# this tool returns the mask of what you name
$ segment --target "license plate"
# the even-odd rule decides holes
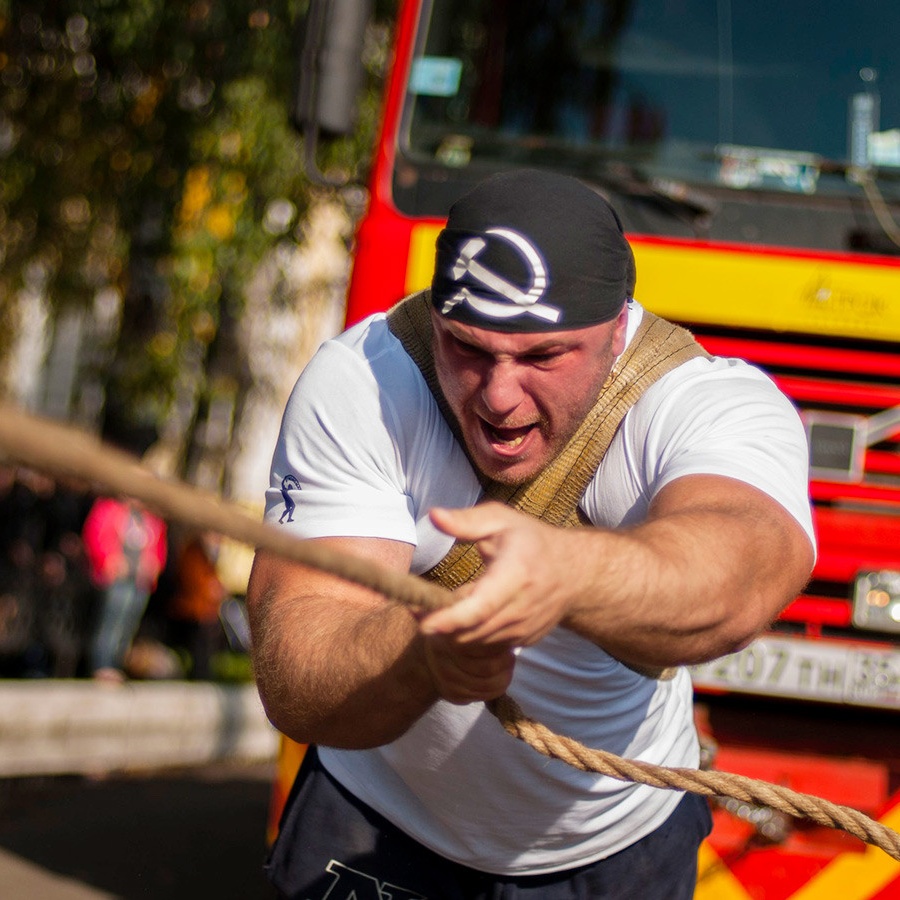
[[[825,641],[806,641],[795,638],[768,635],[755,641],[741,651],[710,662],[689,667],[695,687],[792,698],[819,700],[900,710],[900,648],[868,648]]]

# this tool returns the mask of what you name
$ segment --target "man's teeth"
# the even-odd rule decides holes
[[[521,444],[530,431],[530,427],[516,428],[499,428],[488,425],[487,430],[493,443],[501,444],[508,448],[514,448]]]

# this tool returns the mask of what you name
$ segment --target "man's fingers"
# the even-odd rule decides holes
[[[427,635],[450,634],[471,630],[487,622],[503,605],[499,597],[492,602],[483,600],[480,592],[478,594],[461,599],[450,606],[429,615],[421,621],[420,626],[422,633]]]
[[[512,512],[501,504],[490,502],[463,509],[434,508],[430,510],[429,515],[434,525],[443,532],[463,541],[479,541],[492,535],[508,524],[507,513]]]
[[[561,614],[550,590],[535,585],[530,569],[549,538],[541,524],[502,504],[490,502],[466,509],[435,508],[429,513],[436,527],[461,540],[475,542],[488,568],[466,591],[455,596],[452,605],[423,617],[420,623],[422,633],[428,635],[453,635],[459,643],[480,642],[495,645],[507,643],[522,647],[536,642],[557,624]]]
[[[438,690],[443,699],[456,704],[461,704],[491,699],[504,693],[511,681],[515,663],[515,655],[510,648],[462,647],[450,639],[439,636],[426,641],[426,655]]]
[[[505,576],[493,573],[490,569],[464,593],[450,606],[425,617],[420,624],[424,634],[456,633],[472,629],[483,624],[501,609],[507,595],[504,584]],[[509,524],[509,514],[518,515],[501,504],[491,502],[464,509],[433,508],[429,514],[436,527],[462,541],[483,542],[496,535]],[[480,548],[487,561],[490,557],[490,552],[483,543]],[[492,589],[494,579],[499,581],[499,590]]]

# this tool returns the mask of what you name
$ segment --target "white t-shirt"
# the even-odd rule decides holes
[[[447,858],[486,872],[510,875],[538,874],[579,866],[622,850],[663,824],[681,798],[678,793],[597,776],[544,757],[507,734],[482,704],[458,706],[439,701],[396,742],[364,752],[320,748],[322,763],[349,790],[414,838]],[[422,574],[446,556],[454,541],[431,526],[427,513],[433,506],[471,506],[480,494],[479,483],[463,451],[455,441],[421,375],[379,313],[325,344],[302,374],[288,404],[273,462],[266,517],[303,537],[352,536],[392,539],[414,545],[412,572]],[[807,492],[807,449],[804,431],[794,408],[762,372],[738,360],[697,358],[671,372],[646,391],[626,417],[580,504],[593,524],[613,527],[642,521],[654,495],[668,482],[687,474],[718,473],[750,483],[780,502],[814,538]],[[588,746],[661,765],[697,766],[698,750],[692,712],[692,688],[686,669],[667,682],[641,677],[574,633],[560,627],[536,645],[520,651],[509,693],[530,717]],[[282,479],[292,474],[298,481],[289,494],[297,509],[286,514]],[[635,333],[643,311],[635,302],[629,314],[628,339]]]

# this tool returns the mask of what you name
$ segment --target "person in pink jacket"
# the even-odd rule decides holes
[[[121,681],[124,657],[138,629],[149,599],[165,564],[167,552],[166,523],[136,502],[123,498],[99,497],[94,503],[84,523],[82,537],[92,580],[102,591],[100,610],[89,647],[89,664],[95,678]]]

